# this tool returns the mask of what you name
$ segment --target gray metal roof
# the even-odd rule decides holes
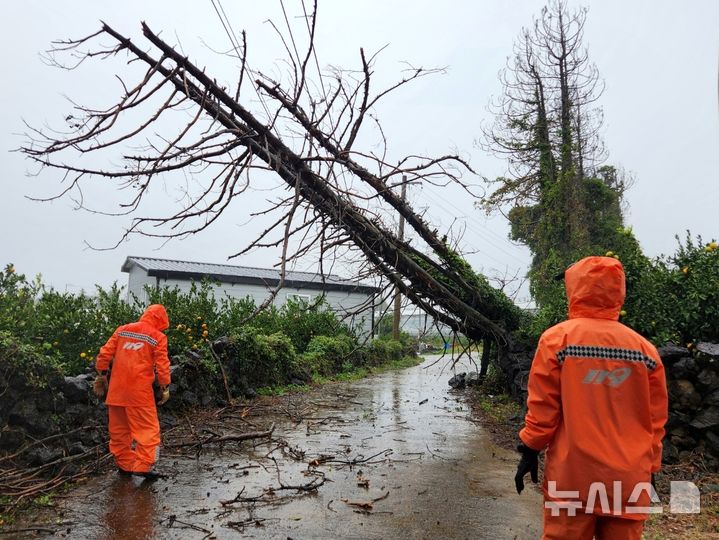
[[[279,283],[280,273],[279,269],[272,269],[188,261],[182,261],[144,257],[128,256],[122,267],[122,272],[129,272],[132,267],[136,265],[147,271],[148,275],[163,278],[191,279],[200,280],[207,277],[222,282],[256,284],[268,286],[275,286]],[[316,273],[292,271],[286,271],[285,282],[286,287],[311,289],[323,291],[334,290],[372,294],[380,289],[339,277],[333,274],[322,276]]]

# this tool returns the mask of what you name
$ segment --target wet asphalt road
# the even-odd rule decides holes
[[[198,456],[161,455],[161,469],[172,474],[170,479],[148,484],[110,474],[85,482],[60,499],[54,512],[33,518],[63,523],[52,537],[111,539],[291,538],[296,539],[534,539],[540,537],[542,505],[540,495],[531,488],[518,497],[512,485],[517,456],[494,446],[462,401],[462,395],[449,390],[445,360],[428,367],[436,358],[430,357],[421,366],[374,376],[357,382],[331,384],[285,401],[276,414],[252,419],[263,425],[276,424],[273,442],[230,444],[221,451],[205,451]],[[305,493],[279,486],[298,486],[325,480],[317,490]],[[242,496],[259,500],[222,506],[221,501],[231,500],[242,490]],[[311,461],[331,459],[314,467],[307,467]],[[371,510],[357,505],[371,503]]]

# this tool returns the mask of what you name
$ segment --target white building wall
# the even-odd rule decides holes
[[[331,309],[351,327],[358,329],[362,336],[370,336],[372,332],[372,314],[374,307],[372,304],[372,299],[368,294],[343,291],[327,291],[325,295],[327,302]]]
[[[148,298],[144,288],[147,286],[156,287],[156,277],[148,276],[147,271],[134,264],[130,269],[128,280],[128,301],[132,300],[134,294],[144,306],[148,304]]]
[[[327,291],[325,295],[328,306],[351,327],[355,328],[362,335],[370,335],[372,328],[372,307],[370,298],[367,294],[342,291]],[[190,291],[192,284],[190,280],[156,278],[148,276],[146,271],[136,266],[131,267],[128,288],[129,293],[134,293],[143,303],[147,305],[147,296],[143,289],[146,285],[172,288],[178,287],[181,292],[186,293]],[[217,300],[227,297],[237,299],[252,298],[257,306],[261,305],[271,293],[273,289],[260,285],[237,283],[220,283],[214,285],[214,295]],[[315,301],[322,291],[309,289],[287,288],[281,290],[274,299],[273,304],[279,308],[295,295],[306,299],[310,302]],[[362,307],[362,313],[349,315]]]

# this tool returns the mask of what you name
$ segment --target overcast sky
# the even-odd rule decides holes
[[[119,269],[127,254],[222,263],[243,245],[261,225],[248,219],[248,204],[236,204],[217,226],[195,237],[168,243],[138,237],[111,251],[90,251],[85,242],[101,247],[115,244],[128,221],[75,211],[70,199],[41,204],[27,200],[26,195],[49,195],[59,190],[58,174],[46,170],[37,178],[25,177],[30,165],[21,154],[10,151],[22,144],[23,118],[30,124],[60,126],[70,108],[64,96],[93,105],[112,105],[119,89],[109,66],[95,61],[79,72],[64,72],[41,63],[40,56],[53,39],[82,36],[98,30],[100,18],[141,44],[140,21],[145,21],[171,43],[180,43],[185,53],[221,82],[234,80],[232,65],[212,51],[230,46],[210,1],[42,1],[3,2],[5,27],[0,36],[0,52],[4,75],[0,91],[0,132],[2,196],[0,200],[0,264],[14,263],[17,270],[30,276],[41,273],[46,282],[61,290],[92,289],[93,284],[127,283]],[[590,7],[584,40],[607,85],[601,101],[606,116],[603,134],[611,163],[632,172],[637,181],[628,195],[628,224],[632,225],[646,253],[652,256],[675,251],[675,233],[683,237],[687,229],[708,239],[719,237],[719,117],[717,87],[719,48],[719,1],[600,0],[581,3]],[[455,151],[468,159],[479,174],[490,178],[504,172],[505,164],[475,147],[482,122],[492,121],[486,106],[500,91],[497,75],[511,52],[513,40],[544,4],[539,1],[357,1],[320,0],[317,45],[321,65],[358,66],[358,48],[373,52],[388,44],[376,63],[378,82],[397,80],[405,60],[416,66],[447,66],[447,74],[423,79],[402,91],[378,111],[393,153],[441,155]],[[502,217],[486,218],[466,196],[454,190],[412,186],[409,199],[442,230],[458,218],[467,224],[463,244],[475,269],[487,272],[526,272],[529,252],[507,240],[508,226]],[[222,1],[235,30],[247,29],[251,67],[271,73],[279,57],[276,39],[266,19],[281,21],[278,1]],[[278,260],[276,252],[255,252],[233,262],[253,266],[269,266]],[[298,3],[286,0],[289,12],[298,14]],[[95,196],[113,200],[113,191],[106,190]]]

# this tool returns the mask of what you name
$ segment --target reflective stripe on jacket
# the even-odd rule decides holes
[[[528,386],[528,410],[520,437],[527,446],[539,450],[546,448],[544,490],[547,500],[581,501],[585,507],[589,497],[595,513],[614,513],[618,508],[622,517],[644,519],[647,514],[626,512],[626,506],[648,506],[648,494],[644,491],[635,504],[626,504],[637,483],[650,481],[651,474],[661,467],[662,441],[668,406],[664,367],[654,346],[641,336],[617,320],[625,295],[624,271],[618,260],[606,257],[588,257],[571,266],[565,273],[565,284],[569,301],[569,319],[547,330],[540,339],[531,369]],[[615,482],[621,482],[621,501],[615,501]],[[579,497],[557,495],[555,491],[579,491]],[[549,491],[549,482],[555,482],[553,494]],[[603,483],[605,488],[592,487],[595,482]]]
[[[106,344],[101,348],[96,361],[96,370],[107,370],[112,361],[112,373],[105,403],[111,405],[137,407],[155,407],[152,385],[155,378],[155,370],[160,385],[170,385],[170,366],[167,350],[167,337],[161,332],[169,326],[167,314],[163,306],[155,304],[148,307],[138,322],[132,323],[118,327]]]

